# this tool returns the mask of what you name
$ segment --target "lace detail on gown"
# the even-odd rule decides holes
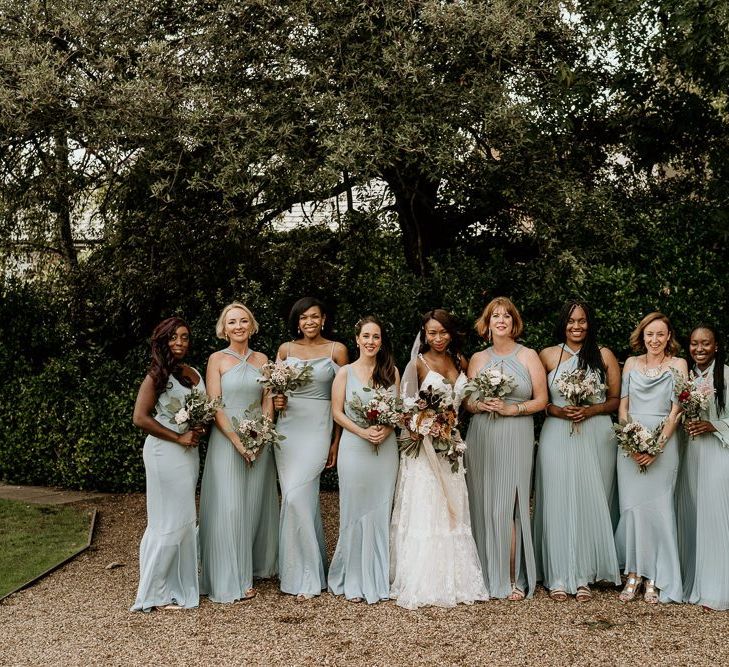
[[[488,599],[475,543],[472,536],[466,486],[463,465],[457,473],[451,473],[449,462],[439,456],[438,462],[448,483],[451,497],[455,500],[456,524],[452,529],[442,489],[425,456],[421,455],[415,458],[403,455],[401,459],[391,526],[390,596],[395,599],[398,606],[413,609],[428,605],[452,607],[459,603],[471,604],[475,601]],[[429,370],[420,387],[450,388],[455,391],[456,405],[460,404],[466,377],[462,372],[452,386],[437,372]]]

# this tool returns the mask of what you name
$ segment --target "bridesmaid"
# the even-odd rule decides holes
[[[215,602],[231,602],[255,597],[253,578],[270,578],[276,574],[278,534],[278,498],[273,454],[267,446],[251,466],[239,437],[232,429],[231,416],[241,417],[246,409],[254,404],[261,406],[263,412],[271,416],[273,412],[270,397],[264,396],[259,379],[261,366],[267,362],[267,356],[249,348],[250,339],[258,330],[258,324],[250,309],[235,301],[224,308],[216,324],[216,336],[229,342],[229,347],[212,354],[209,358],[206,375],[207,385],[211,395],[222,396],[224,407],[217,412],[207,451],[201,488],[200,509],[201,592]]]
[[[656,456],[637,454],[626,457],[618,450],[617,470],[620,504],[620,518],[615,536],[618,559],[627,575],[627,581],[619,597],[621,601],[633,601],[645,577],[644,601],[651,603],[682,600],[682,587],[677,544],[674,497],[679,458],[675,432],[680,409],[674,397],[674,382],[672,369],[687,375],[687,362],[675,356],[679,349],[669,318],[659,312],[652,312],[643,318],[630,337],[630,347],[641,355],[627,358],[623,374],[619,417],[622,422],[630,416],[651,430],[665,420],[660,437],[663,452]],[[648,466],[646,473],[640,473],[640,465]]]
[[[512,302],[506,297],[497,297],[488,304],[475,324],[476,331],[493,345],[471,357],[467,376],[471,379],[487,368],[495,366],[516,380],[517,386],[505,399],[492,399],[467,402],[467,409],[474,414],[467,433],[466,468],[472,528],[482,566],[486,586],[492,597],[517,601],[533,595],[536,582],[536,570],[529,509],[534,442],[534,427],[532,415],[545,409],[548,394],[544,369],[536,352],[517,343],[523,329],[521,316]]]
[[[558,602],[566,600],[568,594],[574,594],[579,602],[593,597],[588,584],[604,579],[620,585],[620,575],[614,542],[610,503],[615,477],[615,442],[610,414],[617,411],[619,405],[620,371],[617,360],[610,350],[598,345],[596,326],[587,303],[571,300],[563,306],[555,331],[555,337],[561,344],[542,350],[540,357],[547,373],[550,401],[546,408],[547,418],[542,429],[536,460],[534,534],[536,549],[537,577],[549,590],[550,597]],[[608,389],[600,392],[594,403],[585,407],[570,406],[556,387],[557,378],[578,368],[595,372]]]
[[[293,392],[290,397],[276,396],[273,401],[277,410],[285,409],[278,422],[277,430],[287,438],[275,452],[282,497],[279,536],[279,573],[281,590],[303,600],[319,595],[326,587],[326,553],[319,501],[319,477],[324,468],[334,467],[341,429],[332,427],[331,386],[337,370],[348,361],[345,345],[327,339],[322,334],[328,317],[323,302],[306,296],[295,303],[289,317],[289,328],[293,341],[281,344],[278,351],[278,358],[290,364],[312,364],[314,382]]]
[[[195,491],[199,472],[198,431],[179,432],[179,427],[171,422],[174,413],[167,407],[173,398],[183,401],[193,386],[204,392],[205,386],[199,372],[182,362],[190,346],[190,329],[182,319],[174,317],[163,320],[155,329],[151,341],[151,366],[140,387],[134,408],[133,424],[148,433],[143,450],[146,477],[147,525],[140,547],[140,582],[132,611],[149,611],[153,608],[176,609],[197,607],[199,603],[198,587]]]
[[[694,371],[717,392],[702,420],[685,422],[685,429],[691,438],[686,444],[677,493],[678,534],[681,551],[685,601],[718,610],[729,610],[729,508],[729,432],[729,413],[726,408],[729,383],[729,366],[725,365],[725,354],[716,327],[701,324],[691,332],[689,349],[694,365]]]
[[[355,327],[359,358],[339,370],[332,386],[332,408],[335,421],[344,429],[337,457],[340,506],[340,527],[338,541],[328,575],[329,591],[336,595],[344,595],[348,601],[373,603],[389,598],[389,526],[398,468],[398,450],[393,428],[380,426],[361,427],[357,424],[347,403],[357,396],[366,404],[372,394],[365,391],[365,387],[391,389],[396,397],[399,392],[399,377],[388,338],[380,321],[375,316],[367,316],[358,321]]]

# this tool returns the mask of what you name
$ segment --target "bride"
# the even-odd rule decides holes
[[[469,509],[463,465],[453,474],[449,460],[434,452],[430,439],[426,437],[416,458],[402,454],[391,526],[390,598],[396,599],[398,606],[413,609],[428,605],[447,607],[488,599],[476,546],[471,533]],[[401,393],[403,398],[416,396],[420,389],[432,388],[452,392],[458,410],[466,380],[463,370],[468,365],[460,350],[460,338],[454,317],[443,309],[435,309],[424,314],[422,326],[403,376]]]

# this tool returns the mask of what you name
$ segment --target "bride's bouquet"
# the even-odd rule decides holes
[[[464,398],[470,397],[474,400],[485,400],[493,398],[502,398],[510,394],[516,387],[516,380],[511,376],[503,372],[503,367],[490,366],[485,368],[465,385],[464,390]],[[490,417],[495,418],[498,413],[490,412]]]
[[[173,397],[168,404],[164,406],[174,416],[168,421],[180,427],[180,432],[184,433],[189,430],[205,426],[213,421],[217,410],[224,407],[221,397],[211,398],[205,393],[193,387],[182,402],[178,397]]]
[[[285,440],[285,436],[277,432],[273,420],[263,414],[258,404],[254,403],[246,409],[241,419],[231,418],[234,432],[239,436],[244,449],[248,455],[246,462],[251,467],[262,450],[267,444],[271,446],[279,446],[279,442]]]
[[[264,389],[268,390],[274,395],[284,395],[299,388],[303,387],[311,383],[313,379],[313,366],[307,363],[300,365],[290,365],[281,360],[267,362],[261,368],[261,377],[256,380],[263,385]],[[280,414],[285,415],[285,410],[282,410]]]
[[[715,395],[715,389],[700,376],[698,376],[691,371],[687,379],[681,372],[671,368],[674,378],[674,390],[677,400],[683,411],[680,416],[680,420],[698,421],[701,417],[702,413],[708,410],[711,398]]]
[[[366,428],[373,425],[396,426],[401,423],[402,413],[402,402],[391,389],[363,387],[363,391],[373,394],[365,403],[357,393],[346,405],[354,415],[354,421],[361,427]],[[378,454],[378,445],[373,444],[374,451]]]
[[[424,438],[430,436],[435,452],[450,461],[452,473],[459,470],[459,462],[467,448],[457,429],[457,413],[454,392],[450,389],[440,389],[429,386],[421,391],[415,398],[404,398],[400,423],[406,431],[406,435],[400,440],[399,449],[408,456],[417,457]]]
[[[590,405],[596,402],[601,392],[605,390],[605,384],[601,382],[600,375],[594,370],[577,368],[571,371],[561,373],[555,381],[556,388],[565,398],[569,405],[577,407]],[[570,421],[570,436],[574,433],[579,431],[579,424]]]
[[[660,444],[660,434],[666,421],[662,421],[655,429],[651,430],[638,422],[633,421],[629,415],[627,421],[613,426],[619,446],[622,448],[626,457],[636,453],[641,454],[643,453],[655,456],[662,452]],[[645,473],[647,469],[645,465],[639,465],[640,472]]]

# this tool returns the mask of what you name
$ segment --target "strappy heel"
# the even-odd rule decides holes
[[[627,579],[625,586],[619,595],[619,600],[623,602],[628,602],[634,600],[639,590],[642,583],[642,578],[632,576]]]
[[[655,580],[647,580],[645,584],[644,591],[644,601],[649,604],[656,604],[659,600],[658,591],[655,585]]]

